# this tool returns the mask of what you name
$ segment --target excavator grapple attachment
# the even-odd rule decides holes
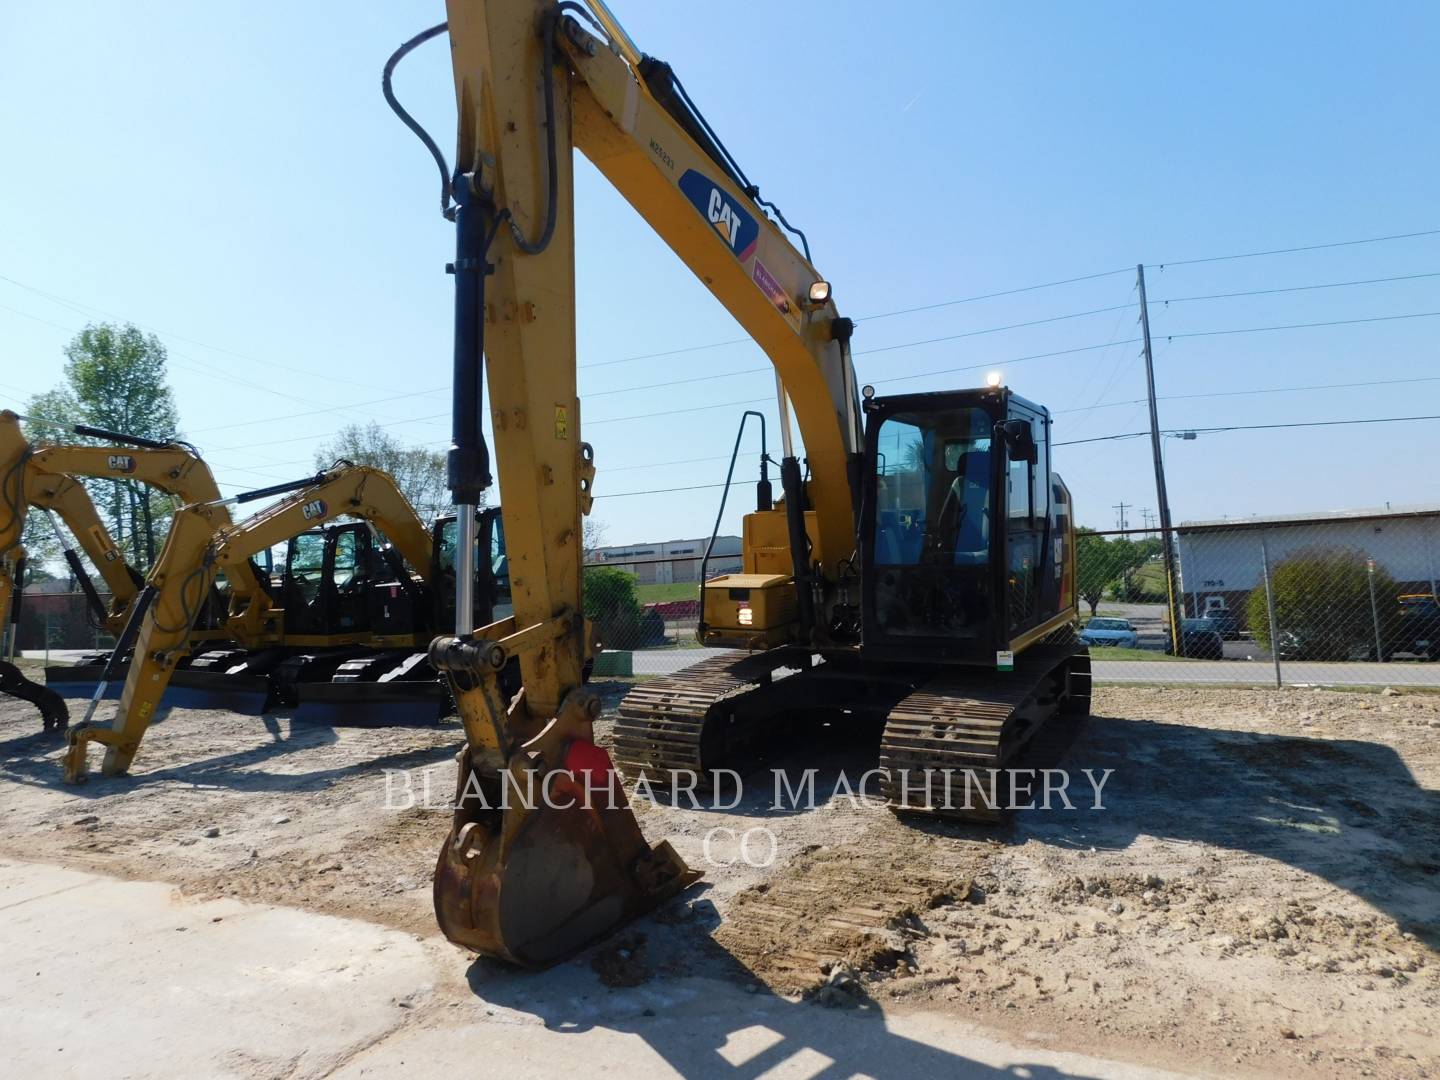
[[[592,725],[600,710],[599,696],[581,686],[565,696],[556,716],[528,740],[521,734],[536,729],[521,692],[507,708],[500,704],[497,679],[487,673],[473,680],[462,677],[457,700],[468,743],[459,753],[454,819],[438,858],[434,879],[434,903],[439,926],[451,942],[528,968],[555,964],[668,899],[700,879],[666,841],[651,846],[642,833],[608,753],[594,743]],[[461,674],[453,656],[438,656],[433,646],[431,656],[454,677]]]

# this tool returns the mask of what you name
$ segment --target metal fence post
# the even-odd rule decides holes
[[[1283,686],[1281,663],[1276,614],[1269,568],[1268,547],[1263,529],[1260,533],[1260,541],[1262,568],[1262,577],[1265,591],[1270,643],[1275,674],[1275,683],[1277,690]]]
[[[1372,613],[1372,622],[1375,640],[1375,661],[1379,663],[1384,661],[1382,638],[1375,591],[1374,579],[1376,564],[1373,557],[1367,557],[1367,579],[1370,605]]]

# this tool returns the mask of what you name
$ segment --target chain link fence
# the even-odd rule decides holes
[[[7,623],[0,630],[0,655],[9,655],[12,645],[15,652],[39,653],[110,648],[114,639],[99,626],[86,596],[78,591],[60,592],[40,591],[27,588],[20,611],[19,625]],[[109,601],[109,594],[99,594],[102,604]]]
[[[1440,686],[1440,604],[1440,511],[1180,524],[1172,537],[1182,630],[1178,647],[1168,613],[1163,541],[1158,530],[1084,531],[1077,537],[1077,572],[1082,638],[1091,646],[1096,681],[1131,684]],[[593,621],[600,648],[594,672],[600,677],[655,677],[681,670],[712,653],[697,642],[701,557],[697,555],[593,563],[586,566],[586,615]],[[27,594],[17,647],[28,651],[101,648],[111,640],[94,628],[81,593]],[[738,570],[738,555],[711,559],[707,575]]]
[[[1175,527],[1172,538],[1182,633],[1178,645],[1168,614],[1163,541],[1159,530],[1085,531],[1077,539],[1077,572],[1082,636],[1091,647],[1096,681],[1129,684],[1440,686],[1440,610],[1436,600],[1440,566],[1440,512],[1198,522]],[[698,559],[677,558],[587,567],[587,609],[602,647],[595,666],[597,675],[642,678],[673,673],[711,654],[694,640],[699,615]],[[709,574],[734,569],[709,567]]]
[[[1440,686],[1440,610],[1436,601],[1440,562],[1440,512],[1418,512],[1223,521],[1178,525],[1172,534],[1182,632],[1177,643],[1168,613],[1163,541],[1158,531],[1088,532],[1079,537],[1077,554],[1083,637],[1092,648],[1096,681],[1122,683],[1205,683],[1267,685]]]
[[[700,585],[703,555],[680,555],[654,559],[614,559],[585,565],[585,608],[600,649],[593,672],[598,676],[643,678],[670,674],[698,661],[714,652],[700,645],[696,637],[700,614]],[[702,570],[707,577],[739,571],[741,560],[737,553],[712,557]]]

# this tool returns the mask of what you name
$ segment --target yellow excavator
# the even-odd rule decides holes
[[[967,815],[949,796],[951,779],[1000,768],[1053,715],[1088,712],[1089,658],[1075,643],[1074,540],[1069,494],[1050,468],[1050,415],[1002,387],[881,398],[858,387],[849,352],[853,323],[840,315],[803,237],[748,179],[667,64],[640,52],[601,0],[448,0],[448,21],[408,40],[389,60],[382,81],[388,103],[428,147],[441,172],[443,210],[456,226],[454,404],[448,482],[462,522],[457,580],[466,581],[476,507],[492,480],[489,449],[480,431],[485,384],[506,511],[514,617],[476,627],[460,602],[454,632],[431,643],[432,663],[447,675],[465,729],[451,830],[438,858],[434,893],[438,924],[453,942],[527,966],[554,962],[683,889],[698,877],[668,845],[647,843],[592,729],[601,701],[582,681],[581,520],[591,507],[595,455],[583,440],[576,377],[573,151],[579,148],[750,334],[775,365],[781,422],[783,499],[771,503],[767,482],[744,526],[744,571],[703,584],[704,642],[737,646],[676,675],[635,688],[622,706],[615,754],[634,771],[701,770],[745,758],[746,749],[800,710],[879,716],[891,800],[897,809]],[[420,43],[448,32],[459,118],[455,168],[395,98],[389,81],[396,64]],[[502,692],[498,672],[518,657],[523,687],[513,698]],[[805,460],[789,426],[793,409]]]
[[[104,629],[118,637],[143,580],[123,559],[78,477],[134,480],[172,495],[181,503],[214,502],[221,497],[209,467],[188,444],[148,439],[82,424],[50,424],[74,435],[105,440],[109,445],[32,445],[23,434],[20,415],[5,409],[0,412],[0,622],[8,608],[18,625],[19,599],[17,572],[24,572],[21,541],[30,506],[59,516],[107,585],[111,596],[108,607],[103,605],[77,554],[56,527],[68,565]],[[278,626],[265,588],[249,560],[227,561],[222,566],[229,588],[228,610],[215,619],[217,625],[198,631],[197,639],[236,639],[253,645],[278,637]],[[62,697],[22,677],[12,664],[0,670],[0,689],[40,705],[47,729],[63,726],[69,716]],[[223,505],[215,518],[217,528],[230,522]]]
[[[430,687],[443,697],[432,670],[418,668],[440,609],[448,610],[436,586],[449,580],[436,562],[457,541],[454,519],[440,519],[428,529],[387,472],[344,463],[318,476],[245,493],[233,500],[194,503],[177,510],[163,550],[134,605],[83,721],[68,729],[64,776],[73,783],[84,779],[88,744],[95,741],[106,748],[102,771],[109,776],[127,772],[171,679],[193,645],[195,621],[220,567],[248,562],[252,556],[293,538],[313,539],[331,556],[346,538],[351,542],[350,572],[342,584],[316,561],[313,602],[290,592],[283,593],[285,663],[299,666],[319,662],[326,676],[337,675],[325,699],[347,711],[372,710],[386,698],[414,705]],[[488,615],[498,598],[488,587],[495,579],[488,561],[470,578],[461,601]],[[114,717],[106,725],[94,722],[95,709],[116,666],[127,656],[131,657]],[[284,495],[277,503],[238,523],[230,523],[228,503],[261,499]],[[394,544],[366,556],[371,528]],[[368,564],[388,562],[388,584],[378,587]],[[498,526],[498,510],[484,512],[484,542]],[[321,528],[346,515],[363,523],[336,531]],[[378,590],[386,593],[380,613],[369,612]]]

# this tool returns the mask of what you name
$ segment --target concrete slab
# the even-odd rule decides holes
[[[954,1019],[926,1013],[885,1014],[879,1009],[829,1009],[790,1001],[711,977],[659,978],[631,989],[606,989],[583,963],[528,974],[472,958],[447,944],[357,921],[266,905],[185,899],[165,884],[121,880],[45,865],[0,859],[0,954],[6,961],[0,987],[0,1027],[8,1075],[42,1077],[503,1076],[510,1080],[565,1075],[647,1077],[1005,1077],[1155,1077],[1157,1071],[1056,1050],[1018,1047]]]
[[[351,1058],[336,1074],[347,1078],[400,1076],[420,1069],[432,1076],[502,1076],[509,1080],[552,1080],[556,1076],[675,1078],[735,1077],[792,1080],[871,1077],[880,1080],[941,1077],[959,1080],[1049,1080],[1060,1077],[1149,1078],[1176,1075],[1062,1051],[1014,1047],[954,1019],[926,1013],[884,1014],[877,1010],[833,1009],[790,1001],[713,980],[694,979],[594,995],[528,995],[508,1006],[482,1001],[451,1009],[443,1027],[416,1025]]]
[[[406,1018],[406,1008],[430,992],[431,968],[416,938],[366,923],[232,901],[200,902],[181,900],[169,885],[122,881],[61,868],[6,860],[0,863],[0,947],[6,977],[0,981],[0,1022],[9,1076],[195,1077],[320,1076],[396,1029]]]

